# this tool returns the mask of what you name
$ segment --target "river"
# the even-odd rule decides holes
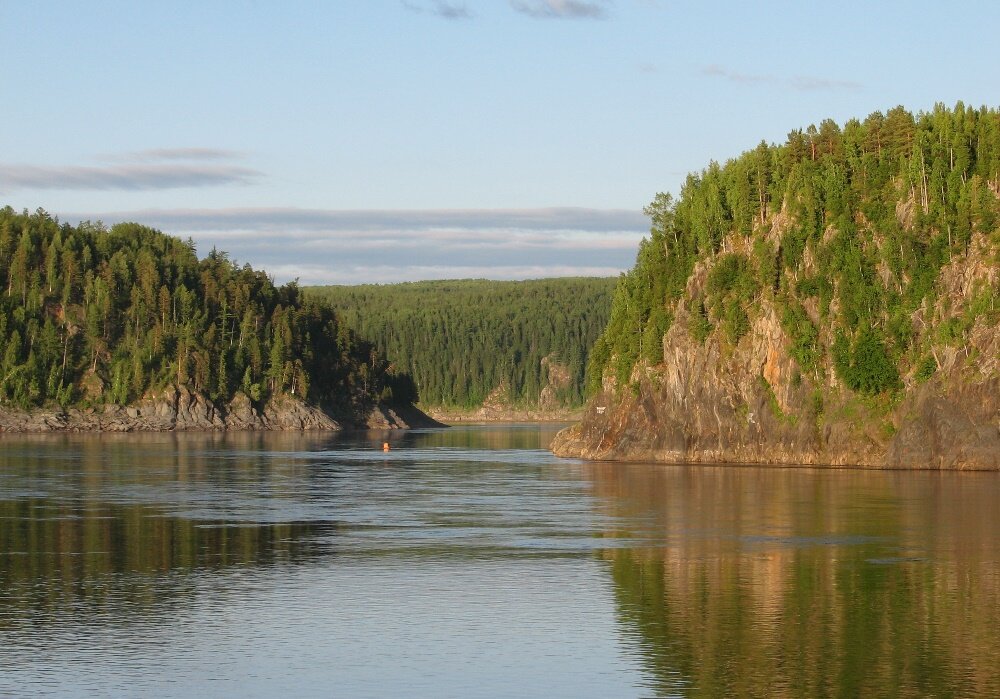
[[[488,425],[390,434],[193,434],[3,436],[0,440],[0,696],[441,697],[1000,696],[1000,474],[589,463],[555,458],[545,449],[556,428],[542,425]]]

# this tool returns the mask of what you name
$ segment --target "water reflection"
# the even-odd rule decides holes
[[[608,518],[619,525],[605,536],[643,539],[644,546],[610,548],[602,555],[611,565],[621,623],[637,644],[649,674],[649,688],[663,696],[1000,696],[1000,667],[995,658],[1000,641],[1000,509],[996,508],[1000,489],[994,474],[786,470],[722,467],[679,467],[597,464],[585,468]]]
[[[400,433],[52,436],[0,439],[0,694],[193,696],[203,694],[209,680],[218,694],[329,696],[334,686],[345,696],[999,696],[1000,674],[994,659],[1000,636],[1000,482],[998,475],[593,464],[557,459],[544,450],[554,426],[464,426],[459,429]]]
[[[219,468],[206,455],[220,448],[218,436],[202,435],[177,439],[159,434],[123,438],[65,437],[6,440],[0,449],[0,629],[64,620],[73,614],[109,613],[112,607],[129,616],[166,609],[183,598],[188,586],[175,584],[177,575],[203,574],[228,567],[298,562],[315,554],[311,538],[336,524],[320,521],[254,521],[246,515],[262,497],[239,485],[256,481],[280,496],[282,477],[267,459],[246,451],[238,470]],[[255,440],[251,436],[240,441],[240,447],[252,447]],[[216,509],[203,507],[205,502],[215,502]]]
[[[97,602],[113,600],[121,614],[157,613],[192,594],[195,580],[232,567],[300,564],[336,554],[443,556],[450,550],[463,557],[506,550],[515,530],[522,545],[530,536],[576,538],[579,520],[528,529],[515,511],[508,518],[501,508],[508,500],[532,497],[525,488],[515,495],[505,492],[502,480],[524,477],[523,455],[556,429],[528,425],[382,433],[189,433],[16,436],[0,440],[0,629],[60,620],[60,615],[84,614]],[[492,479],[482,494],[463,492],[464,485],[484,477],[484,467]],[[542,510],[551,491],[543,489],[536,497]],[[385,440],[394,448],[387,454],[380,449]]]

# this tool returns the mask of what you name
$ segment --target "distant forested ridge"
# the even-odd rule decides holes
[[[568,436],[564,452],[659,458],[905,464],[923,449],[953,465],[1000,467],[1000,413],[998,409],[1000,366],[1000,111],[959,104],[914,114],[901,107],[839,125],[831,120],[791,132],[784,144],[761,144],[736,158],[688,176],[677,198],[660,193],[645,211],[652,221],[651,234],[640,246],[635,267],[618,281],[609,324],[591,353],[590,390],[595,405],[615,405]],[[612,423],[622,430],[617,453]]]
[[[56,220],[44,211],[17,213],[9,207],[0,210],[0,405],[19,407],[127,405],[167,386],[182,387],[221,405],[242,393],[258,406],[278,396],[291,396],[344,417],[358,416],[401,384],[400,400],[410,399],[405,378],[389,375],[387,363],[375,347],[342,324],[328,303],[306,298],[294,283],[276,287],[265,273],[235,264],[215,249],[200,261],[192,244],[132,222],[108,227],[87,222],[74,226]]]
[[[455,280],[380,285],[308,287],[307,294],[330,301],[348,326],[373,341],[399,370],[414,377],[423,406],[475,408],[491,397],[514,406],[579,406],[583,399],[587,352],[608,321],[614,278],[564,278],[521,281]]]

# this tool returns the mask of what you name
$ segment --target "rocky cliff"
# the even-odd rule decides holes
[[[336,419],[323,410],[288,395],[277,396],[262,406],[255,406],[246,394],[239,392],[227,404],[218,405],[206,397],[183,386],[172,386],[166,390],[146,397],[130,406],[106,405],[94,408],[20,411],[12,409],[0,409],[0,432],[59,432],[206,431],[235,431],[334,430],[346,428],[397,429],[440,425],[412,406],[404,408],[379,405],[372,408],[365,416],[345,421]]]
[[[689,331],[696,299],[703,298],[714,258],[697,263],[675,308],[675,320],[663,338],[663,363],[638,362],[624,386],[608,371],[598,392],[589,402],[581,422],[559,433],[551,448],[557,455],[606,460],[853,466],[891,468],[1000,470],[1000,326],[981,313],[959,341],[932,347],[933,364],[926,378],[915,365],[902,377],[900,389],[891,395],[864,396],[846,387],[829,361],[808,373],[793,356],[794,343],[771,300],[759,297],[749,313],[749,330],[733,346],[718,327],[701,342]],[[912,321],[930,336],[958,318],[968,317],[968,308],[987,290],[1000,290],[1000,265],[986,236],[976,236],[966,254],[954,257],[939,273],[937,302],[922,309]],[[821,343],[832,344],[828,329],[818,322]]]
[[[607,327],[592,349],[588,374],[589,404],[582,422],[556,439],[556,453],[594,458],[832,465],[895,468],[1000,469],[1000,110],[960,103],[914,114],[900,106],[840,125],[831,120],[790,132],[784,144],[761,143],[737,157],[688,175],[677,198],[662,192],[644,211],[651,219],[650,236],[640,244],[635,267],[619,278]]]

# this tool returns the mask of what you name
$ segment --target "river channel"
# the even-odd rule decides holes
[[[1000,696],[1000,474],[591,463],[556,458],[545,449],[556,427],[545,425],[473,425],[393,434],[159,434],[91,436],[3,436],[0,440],[0,696],[325,697],[717,697]]]

